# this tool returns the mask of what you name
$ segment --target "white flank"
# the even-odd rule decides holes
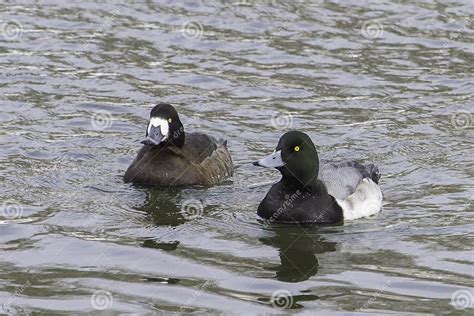
[[[357,188],[355,192],[343,200],[335,199],[343,211],[344,220],[351,220],[370,216],[378,213],[382,207],[382,193],[377,184],[370,179],[364,178]]]

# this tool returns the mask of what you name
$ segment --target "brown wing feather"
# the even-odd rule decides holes
[[[229,153],[223,142],[216,143],[215,139],[204,134],[190,134],[186,139],[184,146],[180,149],[176,147],[161,147],[143,146],[136,158],[125,174],[124,178],[125,182],[131,182],[139,184],[166,186],[173,186],[198,184],[209,185],[218,183],[233,175],[233,164]]]

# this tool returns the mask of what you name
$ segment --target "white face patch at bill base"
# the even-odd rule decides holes
[[[159,126],[161,134],[165,137],[162,139],[166,139],[168,137],[169,129],[169,124],[167,120],[162,118],[156,117],[152,117],[149,122],[149,123],[147,131],[147,135],[149,135],[152,127],[158,128]]]

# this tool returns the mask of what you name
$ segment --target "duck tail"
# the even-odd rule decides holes
[[[370,178],[377,184],[378,184],[380,177],[381,179],[381,174],[377,166],[373,164],[368,164],[370,165],[366,165],[366,169],[368,173]]]

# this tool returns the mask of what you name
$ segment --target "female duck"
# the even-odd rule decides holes
[[[272,222],[297,223],[335,223],[347,219],[354,219],[368,216],[378,213],[382,206],[382,194],[377,184],[380,176],[377,166],[371,165],[362,165],[354,161],[341,163],[326,164],[320,168],[318,155],[315,146],[307,134],[297,131],[290,131],[283,135],[273,153],[253,163],[254,165],[278,169],[282,175],[281,181],[273,185],[258,208],[258,215]]]
[[[185,134],[184,129],[177,112],[172,105],[165,103],[160,103],[152,109],[146,133],[146,139],[142,142],[144,145],[131,165],[125,173],[124,181],[137,184],[162,186],[201,185],[210,185],[218,183],[233,175],[233,163],[229,152],[226,146],[227,142],[201,133],[190,133]]]

